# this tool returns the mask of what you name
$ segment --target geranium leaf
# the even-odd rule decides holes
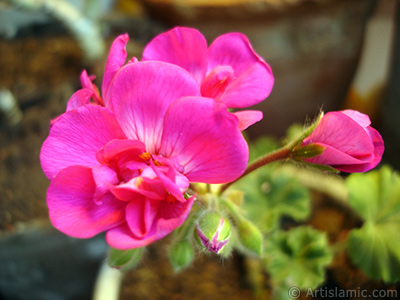
[[[346,183],[349,190],[349,203],[362,218],[365,222],[361,228],[352,230],[349,235],[348,242],[348,249],[350,257],[354,263],[358,265],[367,275],[374,279],[382,279],[386,282],[394,282],[400,280],[400,246],[398,238],[398,233],[400,226],[400,176],[385,165],[378,171],[374,171],[363,174],[352,174],[347,178]]]
[[[265,262],[267,271],[270,273],[274,285],[294,286],[302,289],[315,288],[324,281],[325,268],[332,261],[332,254],[329,248],[328,239],[324,233],[307,226],[301,226],[287,231],[279,231],[266,241],[265,254]]]
[[[251,220],[265,233],[271,232],[279,227],[280,220],[282,216],[286,216],[298,221],[304,220],[309,216],[311,204],[309,191],[299,183],[297,179],[289,175],[279,171],[278,166],[266,166],[241,179],[234,187],[244,192],[244,200],[243,209],[247,214],[246,216]]]

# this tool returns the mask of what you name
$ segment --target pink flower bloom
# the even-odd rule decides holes
[[[55,227],[66,234],[80,238],[88,238],[105,231],[108,244],[114,248],[125,249],[145,246],[165,236],[184,222],[195,198],[184,196],[190,182],[221,183],[232,181],[242,174],[247,165],[248,149],[239,129],[238,118],[227,111],[225,106],[209,98],[201,97],[199,86],[190,74],[178,66],[161,62],[136,62],[121,66],[122,59],[109,58],[103,82],[103,106],[94,90],[86,80],[86,88],[75,93],[68,102],[67,112],[61,115],[51,128],[49,135],[42,147],[40,157],[44,173],[51,180],[47,195],[50,219]],[[95,106],[88,102],[95,93]],[[119,47],[116,56],[121,57]]]
[[[189,71],[201,87],[201,96],[212,98],[232,108],[246,107],[256,104],[264,99],[269,95],[274,81],[270,67],[255,53],[246,37],[238,33],[227,34],[220,37],[207,49],[207,45],[203,36],[197,30],[188,28],[176,28],[168,32],[160,35],[147,46],[143,54],[143,60],[157,60],[175,64]],[[93,100],[94,104],[105,106],[112,109],[109,91],[113,83],[113,78],[125,64],[127,59],[126,46],[129,39],[128,35],[124,34],[116,38],[111,47],[106,64],[102,84],[102,98],[96,86],[92,82],[95,76],[89,76],[86,71],[83,71],[80,78],[83,89],[77,92],[68,104],[67,111],[89,103]],[[260,111],[247,110],[234,113],[239,121],[239,129],[242,131],[262,119],[263,115]],[[184,39],[181,44],[173,42],[175,35],[182,35]],[[127,64],[138,62],[137,58],[133,57]],[[162,54],[157,54],[158,49]],[[221,50],[225,55],[220,55]],[[170,57],[180,57],[175,59]]]
[[[304,160],[316,164],[328,165],[340,171],[352,173],[353,172],[365,172],[375,167],[381,160],[384,149],[384,144],[381,136],[375,129],[369,126],[371,122],[368,116],[359,112],[352,110],[343,110],[345,111],[330,112],[324,115],[320,122],[312,134],[303,141],[303,146],[313,144],[321,146],[325,148],[322,154]]]
[[[161,34],[154,38],[145,48],[143,54],[143,60],[153,60],[162,61],[178,65],[190,72],[200,85],[202,95],[223,103],[229,108],[244,108],[252,106],[264,100],[271,92],[274,80],[271,69],[267,63],[255,52],[246,36],[239,33],[230,33],[219,36],[208,48],[206,38],[196,29],[181,27],[177,27],[169,31]],[[263,115],[258,111],[246,111],[246,124],[244,128],[260,120]]]

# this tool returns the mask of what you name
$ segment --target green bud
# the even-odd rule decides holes
[[[241,218],[237,224],[238,236],[240,241],[242,245],[245,250],[257,255],[261,256],[263,247],[263,237],[261,231],[251,222],[245,218]]]
[[[195,238],[201,247],[209,251],[214,253],[227,255],[230,251],[230,248],[228,244],[231,234],[231,226],[228,220],[224,218],[219,214],[215,212],[207,212],[199,218],[196,228],[197,234],[195,234]]]
[[[188,266],[192,261],[194,257],[194,251],[191,243],[189,240],[185,239],[174,243],[170,246],[169,251],[169,258],[172,265],[175,271],[179,271],[184,268]]]

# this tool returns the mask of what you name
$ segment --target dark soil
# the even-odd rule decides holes
[[[78,78],[82,68],[80,48],[70,37],[53,37],[41,38],[27,37],[23,39],[7,40],[0,40],[0,88],[9,89],[14,95],[23,113],[23,118],[20,124],[11,127],[6,124],[5,119],[1,119],[0,142],[0,230],[11,229],[17,223],[39,218],[47,218],[47,211],[45,199],[48,182],[41,169],[39,159],[40,147],[48,134],[49,120],[64,111],[66,102],[78,84]]]

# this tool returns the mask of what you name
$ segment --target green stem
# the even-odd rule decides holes
[[[265,165],[276,161],[286,159],[291,157],[292,152],[291,148],[286,146],[286,147],[281,148],[271,153],[269,153],[259,158],[255,161],[248,165],[248,166],[245,171],[239,178],[234,181],[225,184],[221,186],[220,192],[221,194],[232,184],[242,178],[248,174]]]

